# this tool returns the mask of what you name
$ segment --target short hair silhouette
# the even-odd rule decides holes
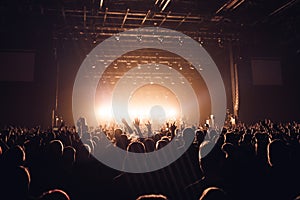
[[[68,146],[64,148],[63,151],[63,159],[64,163],[73,164],[75,163],[76,157],[76,152],[75,148],[72,147],[72,146]]]
[[[13,166],[19,166],[24,164],[25,158],[25,153],[22,147],[18,145],[15,146],[9,149],[3,154],[6,164]]]
[[[39,200],[70,200],[70,198],[68,194],[64,191],[59,189],[54,189],[43,193],[38,199]]]
[[[162,139],[156,142],[156,150],[158,150],[162,148],[168,144],[169,143],[165,140],[162,140]]]
[[[144,143],[146,152],[153,152],[155,149],[155,143],[153,139],[151,138],[147,138],[142,142]]]
[[[27,199],[31,180],[30,174],[27,168],[26,168],[22,166],[19,166],[15,167],[11,167],[5,172],[7,177],[7,179],[5,180],[1,180],[0,185],[0,195],[1,199],[5,197],[8,199],[19,199],[17,200]]]
[[[269,143],[268,146],[268,161],[271,167],[272,166],[277,166],[282,165],[287,163],[289,157],[289,153],[287,145],[282,140],[276,139]]]
[[[138,141],[133,141],[135,142],[132,142],[128,145],[127,150],[128,152],[141,153],[145,153],[146,149],[145,151],[145,147],[143,143]]]
[[[145,194],[147,195],[142,195],[137,198],[136,200],[167,200],[169,199],[165,196],[161,194]]]
[[[206,189],[205,189],[199,199],[200,200],[228,200],[226,193],[221,188],[215,187],[210,187]]]

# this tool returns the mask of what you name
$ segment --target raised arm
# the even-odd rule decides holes
[[[145,125],[147,127],[148,137],[151,137],[153,135],[152,130],[152,126],[150,125],[152,125],[149,120]]]
[[[133,134],[133,130],[132,129],[128,124],[127,122],[123,117],[122,122],[123,123],[130,134]]]
[[[143,138],[143,134],[142,134],[139,126],[140,124],[140,119],[136,118],[135,117],[134,123],[133,123],[136,130],[139,136],[139,138]]]

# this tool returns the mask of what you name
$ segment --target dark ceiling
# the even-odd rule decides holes
[[[2,0],[0,4],[1,27],[1,32],[8,32],[22,29],[39,27],[45,23],[51,25],[54,38],[92,38],[99,40],[104,37],[110,36],[118,32],[133,28],[149,26],[155,26],[169,28],[181,31],[193,37],[201,37],[211,39],[216,39],[220,36],[234,39],[238,38],[240,33],[245,33],[263,29],[264,30],[276,32],[282,40],[292,42],[299,41],[300,14],[300,0],[208,0],[98,0]]]

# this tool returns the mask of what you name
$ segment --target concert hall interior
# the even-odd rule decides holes
[[[300,153],[300,86],[299,82],[300,66],[300,0],[290,0],[132,0],[1,0],[0,8],[0,175],[4,177],[0,184],[0,199],[126,199],[131,200],[140,199],[220,199],[234,200],[243,199],[300,199],[299,179]]]

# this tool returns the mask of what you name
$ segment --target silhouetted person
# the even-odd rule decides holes
[[[15,167],[19,166],[24,165],[25,157],[25,153],[22,147],[18,145],[9,149],[4,153],[3,158],[5,163],[3,164],[10,166]]]
[[[128,135],[122,134],[117,137],[116,138],[116,146],[124,150],[127,150],[128,144],[129,146],[130,141],[127,136]]]
[[[68,146],[63,149],[63,153],[62,158],[64,167],[67,169],[73,166],[76,160],[76,151],[72,146]]]
[[[295,175],[299,172],[293,170],[293,166],[291,166],[290,153],[289,149],[286,143],[282,140],[276,139],[271,142],[268,146],[268,162],[271,167],[270,172],[270,178],[269,182],[270,190],[270,196],[274,199],[292,199],[299,191],[299,184],[294,184],[300,181],[295,179]]]
[[[203,142],[202,143],[199,148],[199,156],[200,168],[203,174],[203,177],[195,182],[189,185],[185,188],[185,191],[186,199],[199,199],[199,198],[204,190],[209,187],[218,187],[222,188],[224,184],[224,182],[221,175],[221,169],[223,161],[223,153],[216,146],[215,147],[213,142],[207,140]]]
[[[155,143],[153,139],[151,138],[147,138],[142,142],[144,143],[146,152],[153,152],[155,149]]]
[[[128,153],[129,152],[140,153],[144,153],[146,152],[145,147],[143,143],[138,141],[136,141],[131,143],[130,143],[127,148]]]
[[[3,168],[1,171],[0,192],[0,198],[10,200],[8,199],[15,200],[24,200],[28,198],[28,195],[31,178],[28,169],[22,166],[12,166],[4,170]]]
[[[156,142],[156,150],[158,150],[166,146],[166,144],[167,146],[169,142],[165,140],[162,139]]]
[[[205,137],[205,135],[206,135],[204,131],[200,130],[196,130],[195,135],[196,133],[196,144],[199,149],[200,144],[204,141]]]

